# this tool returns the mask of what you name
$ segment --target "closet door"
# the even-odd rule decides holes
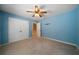
[[[9,32],[8,30],[9,34],[9,41],[10,43],[13,42],[25,39],[29,38],[29,21],[21,19],[13,18],[9,17],[9,26],[8,24],[9,28]]]

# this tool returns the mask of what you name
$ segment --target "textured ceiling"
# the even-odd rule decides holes
[[[14,14],[21,16],[30,18],[34,19],[36,18],[32,17],[32,14],[25,12],[29,10],[33,10],[33,9],[35,5],[33,4],[3,4],[1,5],[0,6],[0,10]],[[44,17],[54,16],[55,15],[69,11],[75,8],[77,5],[73,4],[46,4],[42,5],[38,5],[44,7],[43,9],[47,10],[48,12]]]

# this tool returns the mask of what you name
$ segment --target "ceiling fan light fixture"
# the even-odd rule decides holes
[[[36,12],[35,17],[39,17],[39,13],[38,15]]]
[[[35,5],[35,9],[32,11],[28,11],[26,12],[34,13],[32,17],[40,17],[45,16],[43,15],[47,13],[48,12],[42,9],[37,5]]]

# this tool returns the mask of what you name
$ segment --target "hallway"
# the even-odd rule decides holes
[[[33,38],[31,39],[33,40],[29,39],[18,41],[14,43],[4,46],[0,47],[0,54],[3,55],[71,55],[69,54],[74,55],[78,55],[79,54],[79,50],[76,49],[76,47],[69,45],[61,43],[55,41],[49,40],[45,38]]]

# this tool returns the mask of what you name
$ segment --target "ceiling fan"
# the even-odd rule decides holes
[[[33,13],[32,17],[43,17],[47,12],[47,11],[43,9],[43,7],[36,5],[35,6],[35,7],[33,11],[27,11],[25,12]]]

